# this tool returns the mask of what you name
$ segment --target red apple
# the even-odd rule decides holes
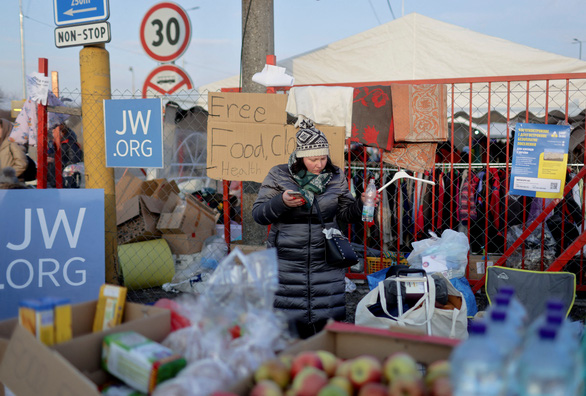
[[[383,364],[383,374],[386,381],[390,384],[397,378],[406,375],[410,376],[421,377],[421,373],[416,361],[410,354],[403,352],[395,352],[386,358]]]
[[[293,359],[291,363],[291,378],[295,378],[298,373],[305,367],[313,367],[318,369],[323,370],[322,362],[318,355],[315,351],[304,351],[297,354]]]
[[[296,396],[316,396],[322,388],[328,384],[328,376],[321,370],[314,367],[306,367],[300,370],[292,382],[291,388]]]
[[[317,396],[352,396],[352,393],[348,393],[346,390],[334,384],[328,383],[327,385],[320,389],[320,390]]]
[[[429,389],[433,388],[433,384],[437,379],[445,377],[449,378],[451,371],[451,365],[448,359],[443,359],[434,362],[427,367],[426,373],[424,377],[425,386]]]
[[[374,382],[370,382],[365,384],[360,388],[357,396],[387,396],[387,387],[381,383]]]
[[[316,352],[322,363],[323,369],[330,378],[335,375],[339,360],[337,356],[330,352],[325,350],[317,350]]]
[[[453,390],[450,379],[451,378],[443,376],[445,377],[439,377],[435,380],[430,388],[428,388],[430,396],[452,396]]]
[[[353,386],[348,377],[338,376],[334,376],[329,380],[329,384],[338,386],[339,387],[343,389],[350,395],[354,394],[354,390]]]
[[[394,380],[389,385],[388,396],[425,396],[425,387],[423,381],[421,377],[416,375],[405,375],[392,379]]]
[[[281,388],[278,384],[271,380],[262,380],[255,384],[251,391],[249,395],[252,396],[282,396],[283,394]]]
[[[276,359],[271,359],[264,362],[255,370],[254,376],[255,382],[259,382],[262,380],[269,379],[275,382],[283,389],[289,384],[290,380],[290,371],[288,367],[280,360],[275,358]]]
[[[336,377],[344,377],[349,379],[350,377],[350,373],[351,359],[347,359],[349,360],[343,360],[338,363],[337,368],[335,374]]]
[[[362,355],[351,360],[349,378],[353,385],[357,389],[369,382],[380,382],[382,375],[382,366],[378,359],[368,355]]]

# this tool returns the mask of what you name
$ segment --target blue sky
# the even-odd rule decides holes
[[[572,42],[573,38],[585,40],[582,59],[586,59],[586,0],[444,0],[274,0],[275,53],[279,60],[305,52],[393,20],[389,3],[396,18],[414,12],[479,32],[558,54],[578,58],[580,45]],[[187,71],[196,87],[237,74],[239,70],[241,31],[241,0],[175,0],[189,13],[193,32],[188,49],[175,63]],[[141,88],[147,75],[159,64],[147,55],[140,45],[139,32],[141,19],[152,6],[161,2],[156,0],[110,0],[110,19],[112,39],[106,46],[110,56],[111,84],[113,91],[131,91],[134,82],[135,89]],[[38,58],[48,58],[49,70],[59,72],[59,87],[68,91],[79,89],[79,53],[82,47],[56,48],[54,40],[53,0],[21,0],[24,19],[25,70],[27,74],[37,70]],[[3,56],[0,60],[0,87],[7,99],[21,99],[23,76],[21,54],[19,12],[19,0],[2,0],[3,20],[3,34],[0,38],[0,46]],[[8,108],[5,101],[0,107]]]

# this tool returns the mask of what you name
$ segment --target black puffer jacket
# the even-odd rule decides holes
[[[284,311],[289,320],[307,324],[313,323],[330,318],[341,320],[345,319],[345,289],[344,270],[328,266],[325,262],[324,235],[315,208],[309,209],[305,207],[289,208],[283,202],[282,195],[285,190],[299,190],[300,188],[290,174],[286,163],[272,168],[263,182],[252,210],[253,217],[256,222],[263,225],[272,224],[268,240],[269,247],[276,247],[279,261],[279,288],[275,298],[275,307]],[[362,201],[354,199],[349,190],[348,185],[343,173],[340,170],[338,174],[334,174],[324,193],[316,196],[327,227],[334,225],[334,220],[349,223],[361,221]]]

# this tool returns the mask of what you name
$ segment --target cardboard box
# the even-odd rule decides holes
[[[213,231],[209,230],[203,230],[199,232],[190,234],[163,234],[162,236],[167,242],[173,255],[189,255],[200,252],[202,249],[205,239],[213,235]]]
[[[168,181],[165,179],[143,180],[129,173],[125,173],[122,177],[116,184],[115,189],[117,207],[136,196],[141,195],[146,195],[165,202],[171,193],[179,194],[179,189],[175,181]]]
[[[157,179],[144,182],[143,190],[145,195],[150,196],[165,203],[171,194],[179,194],[180,191],[179,188],[174,180],[168,181],[165,179]]]
[[[469,255],[469,270],[468,279],[473,280],[480,280],[485,274],[485,260],[484,255]],[[501,256],[489,256],[486,262],[486,266],[491,266],[495,264]]]
[[[212,235],[215,233],[215,227],[217,216],[213,209],[201,202],[191,195],[187,195],[184,201],[177,195],[172,192],[162,208],[160,217],[157,224],[157,229],[164,234],[190,234],[207,233],[207,229],[211,229]]]
[[[397,332],[381,329],[358,326],[348,323],[332,322],[321,332],[312,337],[297,343],[285,350],[282,354],[295,354],[307,350],[328,350],[344,360],[366,354],[373,356],[382,361],[392,353],[402,351],[407,352],[423,365],[428,365],[437,360],[449,358],[454,347],[459,344],[460,340],[431,336]],[[231,390],[240,395],[247,395],[253,384],[253,377],[252,376],[236,384]]]
[[[8,338],[10,339],[0,365],[0,380],[17,395],[72,396],[80,395],[99,396],[98,387],[112,377],[101,368],[101,350],[103,337],[107,334],[123,331],[134,330],[154,341],[161,342],[170,333],[170,310],[127,302],[122,324],[113,329],[96,333],[91,333],[97,301],[72,305],[73,323],[73,339],[69,341],[49,347],[43,345],[29,332],[19,325],[17,319],[0,322],[0,339],[5,344]]]
[[[116,208],[117,218],[117,226],[118,244],[122,244],[146,240],[162,235],[156,226],[163,206],[163,202],[145,195],[139,195],[133,197]]]

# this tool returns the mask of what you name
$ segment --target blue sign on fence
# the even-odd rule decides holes
[[[109,19],[109,5],[108,0],[53,0],[54,4],[54,12],[55,24],[58,26],[79,24],[92,22],[103,21]]]
[[[0,190],[0,202],[3,209],[0,213],[0,294],[0,320],[17,316],[19,300],[49,296],[69,298],[72,303],[82,302],[97,299],[101,285],[105,282],[104,207],[104,189],[64,190],[25,190]]]
[[[162,101],[159,97],[149,99],[132,99],[104,100],[106,167],[139,168],[163,168],[163,150]]]

